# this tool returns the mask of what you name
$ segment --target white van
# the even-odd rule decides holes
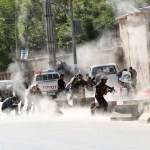
[[[91,66],[89,74],[90,77],[96,77],[96,75],[101,75],[99,76],[106,75],[108,78],[108,85],[112,86],[116,86],[114,85],[118,84],[118,77],[116,75],[119,70],[116,64],[114,63],[109,63],[107,64],[103,64]]]
[[[43,92],[41,93],[46,93],[48,95],[56,96],[57,94],[58,89],[58,85],[59,73],[53,69],[49,69],[47,70],[39,71],[35,71],[35,74],[33,78],[33,82],[31,86],[38,84],[40,89]]]

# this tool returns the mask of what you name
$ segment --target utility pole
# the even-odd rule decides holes
[[[75,33],[74,26],[74,22],[73,11],[72,0],[70,0],[70,18],[71,22],[72,34],[72,49],[73,53],[74,67],[74,75],[76,75],[78,71],[77,64],[77,60],[76,47]]]
[[[49,67],[51,67],[55,69],[56,67],[56,48],[54,35],[53,26],[53,18],[51,6],[51,0],[46,0],[45,3],[46,20],[46,25],[47,41],[47,48],[49,59]]]
[[[19,58],[18,55],[18,4],[17,0],[15,0],[15,6],[16,10],[15,17],[15,33],[16,47],[16,60],[17,62]]]

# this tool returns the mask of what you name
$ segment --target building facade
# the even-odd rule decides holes
[[[119,17],[118,19],[120,30],[120,36],[123,50],[124,60],[124,67],[128,67],[127,68],[131,66],[135,69],[137,70],[138,76],[137,78],[138,82],[138,87],[141,88],[149,87],[150,85],[150,7],[144,7],[146,8],[142,8],[137,12],[132,13]]]

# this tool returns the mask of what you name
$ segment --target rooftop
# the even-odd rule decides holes
[[[117,20],[121,19],[133,14],[137,14],[140,13],[138,14],[142,13],[143,10],[150,10],[150,6],[144,6],[146,7],[138,8],[138,11],[135,11],[124,15],[117,18]]]

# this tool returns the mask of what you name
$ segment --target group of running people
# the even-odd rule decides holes
[[[94,114],[95,110],[98,109],[102,109],[107,112],[108,104],[104,97],[108,92],[110,92],[114,91],[114,88],[107,85],[106,84],[108,77],[104,75],[100,78],[99,82],[95,82],[96,80],[97,79],[93,78],[87,76],[87,78],[85,81],[82,74],[79,73],[76,75],[66,84],[65,79],[65,75],[63,74],[61,74],[59,79],[58,80],[58,94],[57,92],[58,97],[57,98],[63,97],[64,99],[64,96],[66,100],[63,101],[69,106],[68,101],[65,95],[66,95],[68,91],[72,91],[71,92],[69,99],[73,99],[76,98],[82,101],[86,99],[86,90],[95,92],[95,99],[97,100],[98,104],[91,108],[91,113]],[[28,91],[27,98],[28,101],[26,110],[28,114],[32,109],[34,110],[36,106],[39,111],[41,108],[40,104],[42,96],[42,93],[37,84],[36,86],[32,86]],[[22,109],[24,106],[24,99],[23,97],[23,101],[21,97],[16,94],[16,95],[5,99],[3,103],[1,108],[2,112],[10,113],[13,110],[15,110],[16,114],[18,114],[19,110],[23,110]],[[117,74],[119,76],[125,71],[125,69],[123,70]],[[19,104],[21,101],[20,109],[19,108]],[[132,68],[132,66],[130,69],[131,72]]]

